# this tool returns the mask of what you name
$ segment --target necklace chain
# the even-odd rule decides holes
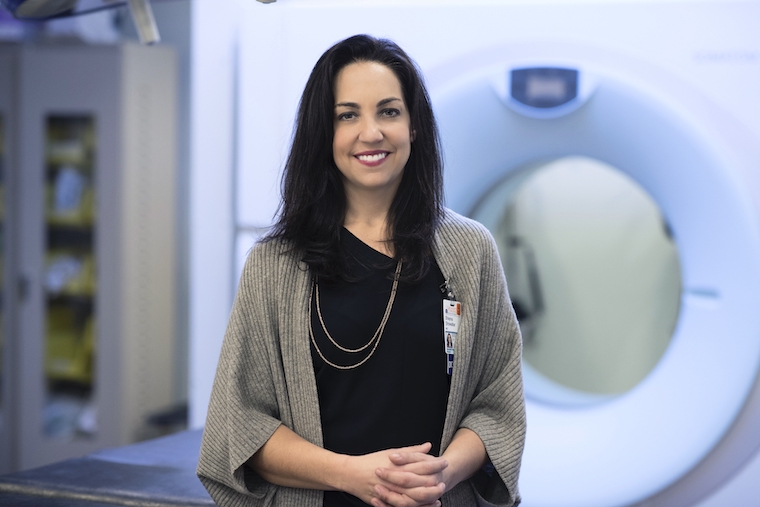
[[[312,343],[321,359],[327,364],[334,368],[342,370],[348,370],[357,368],[369,360],[377,349],[390,316],[397,292],[402,263],[403,262],[399,261],[394,274],[394,279],[389,299],[381,322],[374,334],[366,344],[356,349],[352,349],[341,346],[331,335],[328,331],[322,316],[319,294],[318,281],[316,278],[309,300],[309,333]],[[339,365],[332,362],[327,359],[317,344],[313,331],[312,316],[312,297],[315,297],[315,304],[319,320],[323,331],[329,340],[335,347],[344,352],[351,353],[358,353],[363,351],[372,345],[372,348],[367,356],[357,363],[350,365]]]

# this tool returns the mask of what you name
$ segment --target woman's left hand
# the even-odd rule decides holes
[[[443,493],[453,488],[462,481],[472,476],[488,460],[484,444],[477,434],[468,428],[459,428],[441,458],[419,452],[400,451],[390,454],[389,459],[394,466],[386,468],[377,468],[376,473],[383,483],[374,487],[378,497],[372,500],[373,507],[407,507],[440,506],[439,500]],[[440,489],[435,490],[436,497],[432,498],[431,486],[441,485]],[[446,465],[441,467],[441,461]]]
[[[375,473],[384,481],[385,485],[376,485],[375,490],[379,498],[372,502],[375,507],[415,507],[440,506],[439,498],[445,490],[444,471],[447,464],[443,459],[420,452],[400,452],[389,455],[389,459],[395,466],[391,468],[378,468]],[[440,486],[435,496],[431,496],[431,487]],[[441,461],[445,462],[442,469]]]

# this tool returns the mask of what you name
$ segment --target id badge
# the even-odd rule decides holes
[[[443,327],[444,349],[447,355],[447,374],[451,375],[453,371],[453,365],[455,345],[460,326],[462,306],[461,302],[447,299],[443,299]]]

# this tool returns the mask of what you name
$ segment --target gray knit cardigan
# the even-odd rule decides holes
[[[281,423],[318,446],[323,445],[317,389],[310,351],[308,309],[311,281],[308,269],[279,241],[257,244],[246,262],[224,340],[210,402],[197,472],[200,479],[219,507],[322,506],[323,491],[280,487],[267,482],[243,464],[265,443]],[[484,443],[494,470],[489,474],[483,471],[445,493],[442,499],[444,507],[497,506],[509,507],[520,503],[517,485],[526,427],[521,371],[521,336],[510,302],[499,257],[492,237],[483,226],[448,210],[436,233],[434,256],[456,299],[462,303],[462,317],[455,349],[455,361],[441,445],[445,450],[458,428],[465,427],[477,433]]]

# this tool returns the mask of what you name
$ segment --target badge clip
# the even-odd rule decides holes
[[[444,283],[439,286],[439,288],[446,298],[450,300],[454,300],[455,298],[453,292],[450,287],[448,280],[445,280]]]

